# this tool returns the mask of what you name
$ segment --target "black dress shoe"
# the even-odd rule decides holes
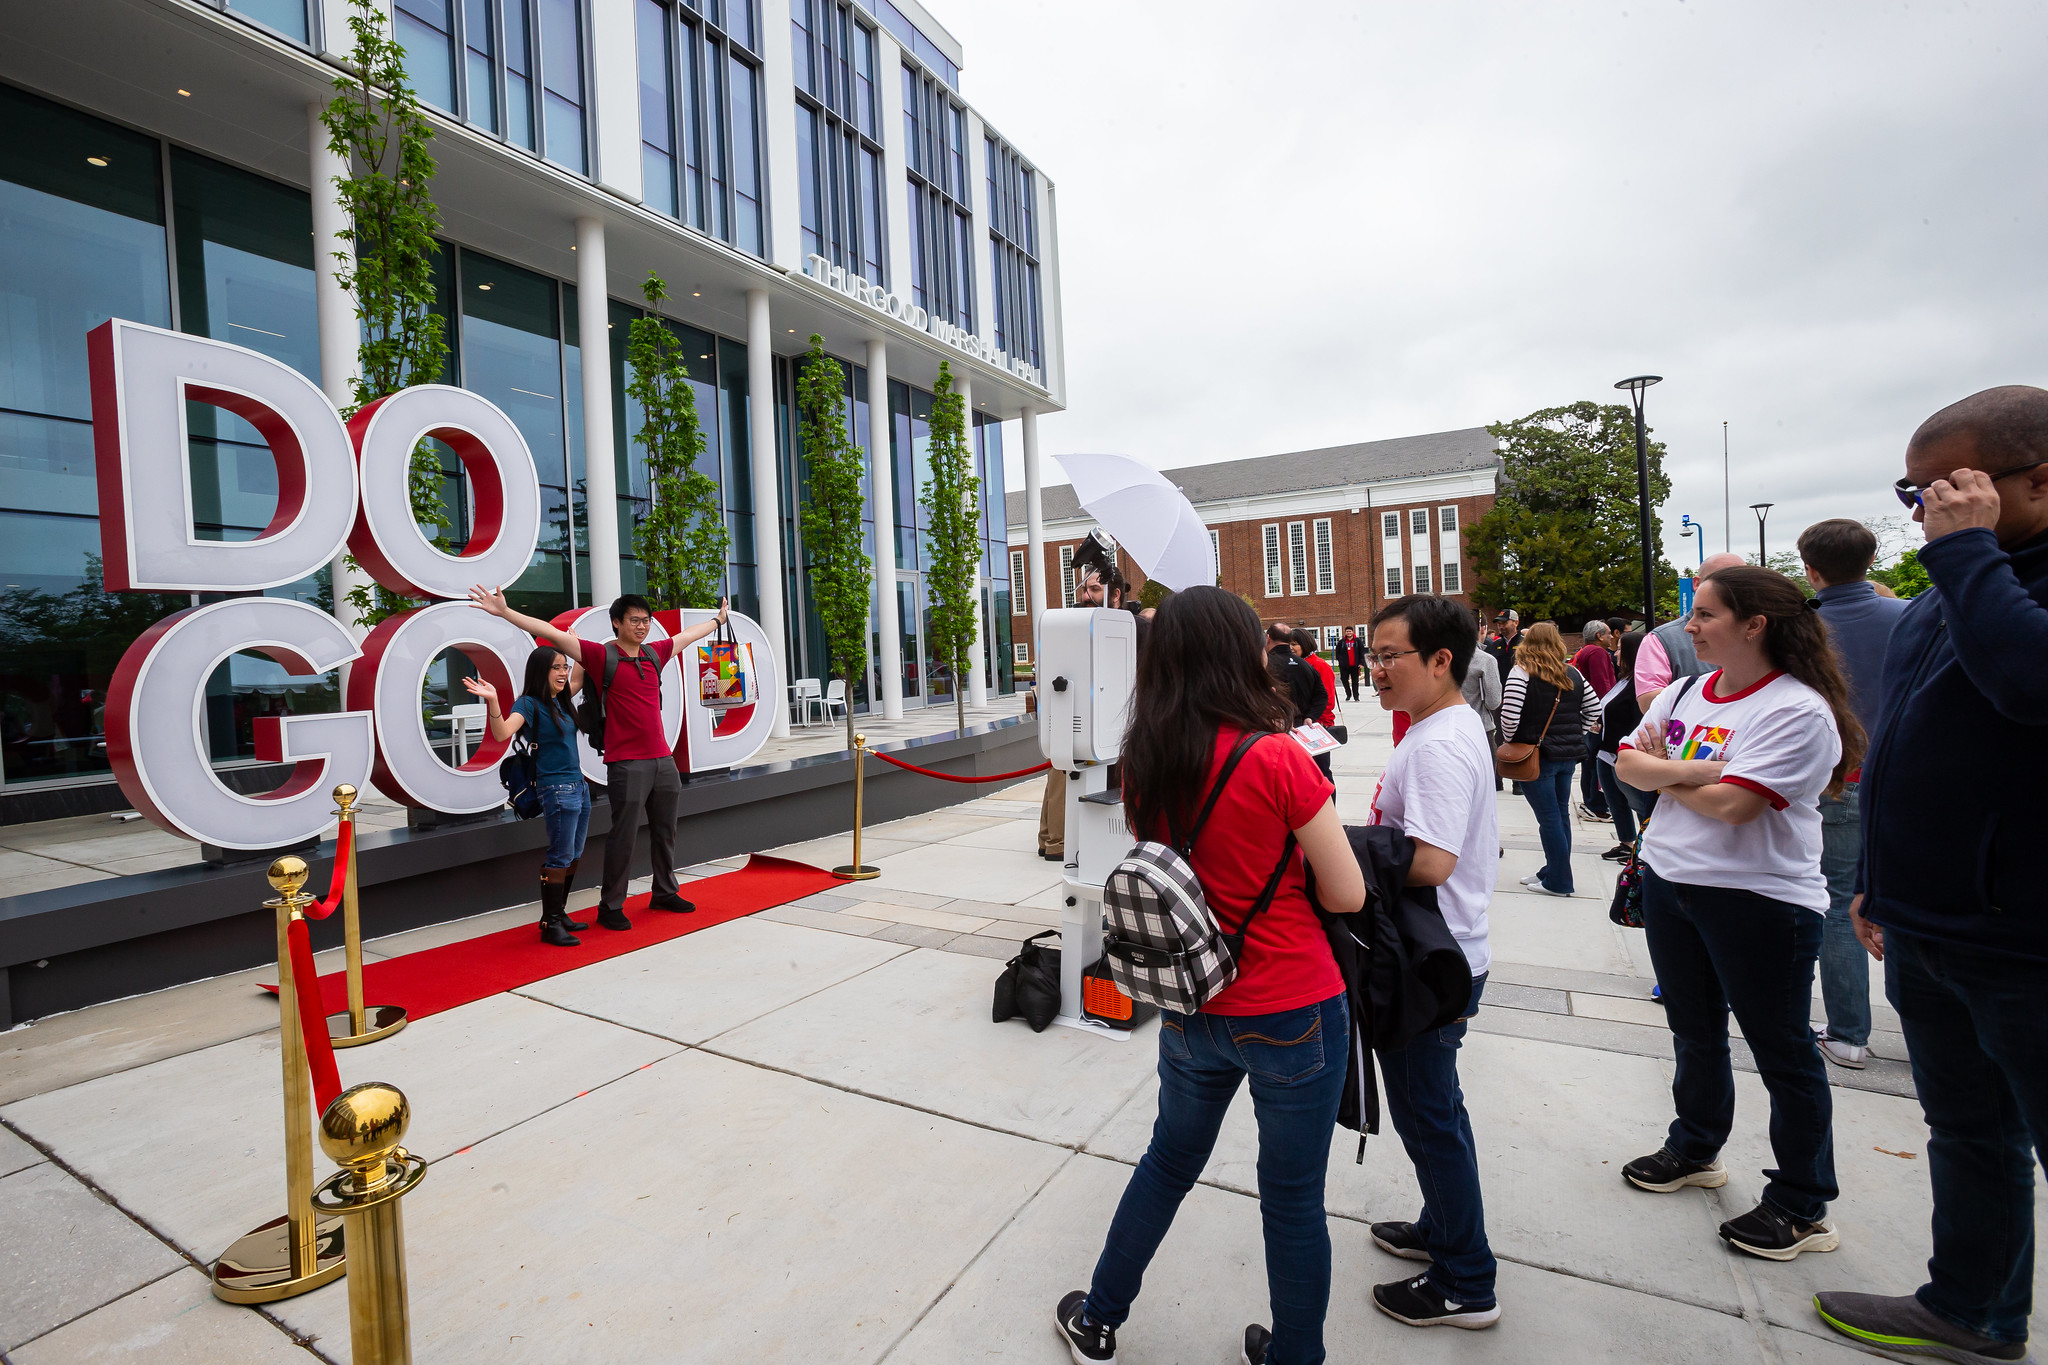
[[[632,923],[621,910],[606,906],[600,905],[596,922],[600,928],[617,931],[625,931],[632,929]]]
[[[695,905],[674,892],[656,892],[651,895],[649,904],[651,908],[677,913],[694,913],[696,909]]]

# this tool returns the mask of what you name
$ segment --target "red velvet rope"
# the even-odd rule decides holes
[[[869,754],[894,766],[926,776],[957,783],[973,784],[994,782],[1023,777],[1051,768],[1050,762],[1043,762],[1030,768],[988,776],[959,776],[936,771],[905,762],[879,751],[869,750]]]
[[[350,821],[342,824],[338,836],[335,862],[330,881],[329,893],[326,898],[305,906],[303,913],[310,919],[324,919],[340,908],[344,897],[353,850],[354,822]]]
[[[308,924],[302,919],[294,919],[287,928],[296,1000],[310,1076],[314,1091],[316,1112],[323,1113],[341,1091],[338,1069],[327,1025],[317,971],[310,947]]]

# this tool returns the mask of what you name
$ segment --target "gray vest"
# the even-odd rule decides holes
[[[1690,637],[1684,629],[1684,619],[1680,618],[1657,627],[1652,633],[1665,650],[1670,666],[1673,681],[1687,677],[1702,675],[1712,670],[1699,662]]]

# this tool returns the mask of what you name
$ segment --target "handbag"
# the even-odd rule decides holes
[[[542,814],[543,806],[539,788],[537,750],[525,736],[521,735],[515,740],[512,750],[499,766],[500,780],[508,795],[508,803],[520,820],[531,819]]]
[[[1608,913],[1611,922],[1623,928],[1643,928],[1645,924],[1643,908],[1643,865],[1639,851],[1650,819],[1645,816],[1638,830],[1636,846],[1631,851],[1618,876]]]
[[[1496,747],[1496,768],[1501,777],[1517,782],[1535,781],[1540,775],[1541,761],[1541,745],[1554,719],[1565,689],[1558,689],[1551,712],[1536,743],[1502,743]]]
[[[1020,944],[1020,952],[1006,964],[995,984],[992,1008],[992,1022],[1000,1023],[1021,1015],[1034,1032],[1043,1032],[1059,1013],[1061,992],[1060,947],[1039,942],[1047,938],[1058,938],[1061,931],[1054,929],[1035,934]]]
[[[758,699],[758,676],[751,664],[751,652],[737,643],[728,622],[720,622],[716,632],[697,649],[700,703],[708,709],[723,711],[754,704]]]

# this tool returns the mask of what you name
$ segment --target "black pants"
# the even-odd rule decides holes
[[[1340,667],[1340,679],[1346,695],[1345,699],[1353,701],[1359,700],[1360,669],[1356,667]]]
[[[677,893],[674,848],[682,781],[672,757],[630,760],[607,764],[607,781],[612,823],[606,843],[601,907],[622,911],[640,826],[643,815],[649,828],[654,891]]]
[[[1586,737],[1586,757],[1580,771],[1581,800],[1586,809],[1598,814],[1606,814],[1611,811],[1600,781],[1598,756],[1600,749],[1598,733],[1589,733]]]

